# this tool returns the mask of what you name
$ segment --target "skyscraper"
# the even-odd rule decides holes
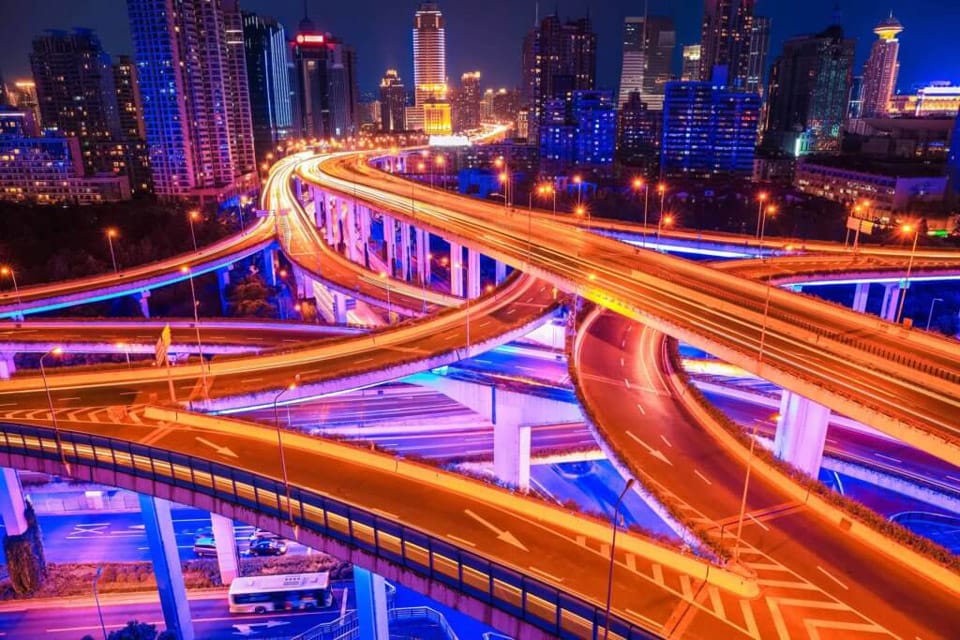
[[[765,85],[764,80],[770,40],[771,19],[767,17],[755,16],[753,22],[750,33],[748,72],[745,87],[746,91],[763,95]]]
[[[952,188],[953,194],[960,196],[960,112],[959,110],[954,124],[951,144],[948,156],[948,176]]]
[[[705,0],[701,42],[700,79],[729,87],[742,89],[746,87],[749,73],[750,51],[750,43],[753,26],[755,0]]]
[[[632,164],[637,164],[654,156],[654,152],[659,146],[659,132],[660,114],[651,112],[642,100],[639,92],[632,92],[625,103],[621,105],[618,114],[617,150],[621,158]]]
[[[111,60],[102,48],[98,37],[90,29],[78,29],[71,33],[63,31],[49,31],[34,40],[30,60],[37,92],[43,127],[56,128],[62,136],[75,137],[79,140],[85,173],[113,172],[117,154],[116,143],[121,135]]]
[[[293,135],[293,116],[291,98],[288,43],[284,27],[273,18],[242,11],[244,45],[255,150],[258,160],[262,160],[283,140]]]
[[[429,99],[446,101],[447,85],[445,45],[445,22],[437,2],[422,2],[414,17],[413,38],[413,46],[415,97],[415,106],[420,107]]]
[[[149,151],[147,146],[142,104],[136,66],[130,56],[120,54],[113,65],[114,86],[119,117],[120,133],[130,186],[133,193],[138,194],[151,192],[153,188],[149,162]]]
[[[769,83],[767,119],[764,134],[764,146],[778,148],[795,155],[802,155],[810,151],[826,152],[839,151],[840,131],[845,119],[849,102],[855,41],[844,37],[843,28],[835,24],[818,34],[793,37],[784,44],[783,51],[772,67]]]
[[[352,136],[358,132],[358,93],[355,65],[355,55],[353,49],[337,38],[321,32],[308,17],[301,21],[293,44],[292,55],[295,67],[297,104],[296,113],[296,126],[301,137],[316,139]]]
[[[571,91],[594,90],[596,71],[596,35],[592,30],[592,24],[589,17],[564,22],[555,14],[543,18],[537,31],[535,50],[536,54],[535,93],[535,120],[542,121],[546,101],[553,98],[566,96]]]
[[[708,82],[668,82],[665,96],[661,150],[661,171],[667,175],[688,175],[709,176],[723,173],[752,174],[761,102],[758,94],[731,91]]]
[[[144,105],[144,121],[156,194],[162,198],[192,197],[220,199],[232,196],[236,189],[250,188],[256,179],[252,127],[247,96],[247,79],[243,57],[241,17],[235,0],[128,0],[129,19],[135,49],[139,83]]]
[[[381,130],[385,132],[400,132],[406,129],[405,121],[406,91],[397,71],[393,69],[388,69],[381,80],[380,87],[381,117]]]
[[[640,91],[642,100],[652,109],[658,111],[662,109],[664,85],[673,78],[671,66],[676,39],[676,33],[673,18],[664,16],[625,17],[621,78],[618,105],[626,102],[631,92]]]
[[[883,117],[887,115],[890,99],[894,91],[899,69],[898,55],[899,49],[898,35],[904,28],[891,12],[890,16],[878,24],[873,31],[879,37],[873,44],[863,73],[863,96],[862,117],[868,118]]]
[[[682,56],[682,67],[680,80],[684,81],[695,81],[700,79],[700,73],[701,45],[688,45],[683,47]]]
[[[480,71],[462,73],[460,86],[455,95],[453,103],[453,129],[457,132],[478,128],[481,120],[480,111],[481,92],[480,85]]]

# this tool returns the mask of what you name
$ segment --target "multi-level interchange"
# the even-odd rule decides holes
[[[729,432],[675,367],[670,342],[679,339],[784,388],[772,451],[779,459],[816,476],[832,411],[851,418],[953,464],[960,463],[960,365],[955,342],[893,323],[909,251],[864,248],[854,259],[828,243],[792,248],[767,241],[775,256],[712,267],[621,242],[594,230],[646,232],[635,225],[594,224],[590,231],[573,219],[471,199],[395,177],[413,151],[293,155],[275,163],[263,193],[263,217],[254,228],[196,253],[124,272],[0,294],[0,315],[32,326],[30,333],[4,332],[0,368],[9,378],[13,350],[43,351],[124,341],[144,353],[154,344],[136,338],[150,322],[87,324],[31,321],[31,313],[120,296],[137,296],[148,319],[151,288],[228,267],[233,260],[259,252],[284,252],[302,286],[328,296],[342,324],[354,299],[385,307],[395,323],[371,332],[223,322],[202,347],[191,322],[172,327],[180,351],[202,350],[208,358],[174,366],[67,370],[11,377],[0,385],[0,407],[17,407],[16,415],[1,416],[0,466],[68,475],[197,506],[221,515],[214,528],[239,520],[274,530],[452,605],[516,637],[604,637],[611,526],[541,501],[392,455],[222,417],[231,408],[285,402],[369,386],[456,362],[509,341],[550,320],[560,306],[581,310],[567,321],[571,374],[587,422],[605,453],[687,543],[681,549],[622,530],[615,546],[609,638],[952,637],[960,626],[960,574],[952,567],[825,497]],[[442,392],[493,420],[496,474],[505,484],[529,485],[530,426],[583,418],[573,405],[452,380],[438,383]],[[798,293],[806,280],[840,278],[860,281],[853,311]],[[451,292],[444,296],[427,288],[430,234],[450,242]],[[914,277],[956,275],[960,254],[917,250],[912,265]],[[870,280],[885,286],[884,318],[861,314]],[[480,256],[496,261],[496,286],[481,291]],[[18,528],[13,486],[2,510],[8,533]],[[373,225],[384,229],[386,261],[368,249]],[[222,573],[237,565],[228,548],[218,552]],[[697,238],[700,242],[744,243],[731,236]],[[175,606],[165,609],[167,627],[178,624]]]

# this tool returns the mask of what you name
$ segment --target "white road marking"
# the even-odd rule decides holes
[[[476,547],[476,544],[470,541],[451,534],[447,534],[447,537],[459,543],[467,545],[471,547]]]
[[[629,380],[625,378],[624,381],[625,386],[627,389],[631,389]]]
[[[672,448],[672,445],[668,439],[662,434],[660,434],[660,437],[664,443],[668,446]]]
[[[532,566],[529,566],[529,569],[554,581],[559,583],[563,583],[563,578],[560,578],[549,573]]]
[[[879,458],[885,459],[892,462],[897,463],[902,463],[902,460],[899,459],[894,457],[889,456],[879,453],[874,453],[875,456]]]
[[[712,482],[706,477],[698,471],[699,470],[694,469],[694,473],[703,481],[708,485],[712,485]]]
[[[824,575],[829,578],[845,590],[849,590],[848,586],[846,585],[837,578],[827,571],[818,565],[816,568],[819,571]]]
[[[646,415],[646,414],[645,410],[641,404],[637,403],[637,407],[640,412],[642,415]]]

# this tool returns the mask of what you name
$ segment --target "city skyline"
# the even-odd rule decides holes
[[[916,86],[937,80],[960,82],[960,59],[950,36],[950,26],[960,20],[960,6],[943,6],[936,0],[921,0],[880,8],[864,0],[846,1],[841,8],[844,31],[857,39],[855,68],[862,69],[874,40],[872,28],[892,10],[908,29],[903,39],[897,89],[904,94]],[[462,72],[480,69],[486,86],[518,86],[520,82],[520,49],[523,37],[533,23],[536,3],[530,1],[528,9],[496,0],[479,7],[440,2],[449,26],[448,77],[457,79]],[[358,78],[361,91],[375,90],[385,69],[397,67],[402,77],[413,78],[409,22],[418,2],[389,3],[372,0],[378,14],[377,21],[358,21],[349,8],[308,2],[308,11],[320,30],[334,33],[353,45],[358,52]],[[110,0],[86,7],[60,0],[44,0],[48,10],[30,12],[26,6],[13,8],[11,18],[0,26],[4,62],[0,69],[7,81],[29,76],[29,50],[32,39],[47,29],[94,28],[109,55],[133,54],[124,0]],[[630,15],[642,15],[643,7],[623,0],[594,6],[565,2],[558,4],[560,19],[580,17],[588,10],[598,36],[598,88],[618,89],[623,19]],[[778,51],[788,37],[821,31],[830,21],[834,3],[818,1],[814,7],[773,6],[771,0],[760,0],[755,7],[758,14],[772,17],[771,51]],[[689,0],[675,7],[662,0],[651,2],[649,12],[673,16],[677,27],[677,45],[672,68],[678,75],[681,47],[699,42],[703,3]],[[240,3],[243,10],[277,18],[290,32],[302,18],[303,4],[298,0],[249,0]],[[541,6],[541,17],[553,11]],[[115,10],[104,9],[106,3],[116,4]]]

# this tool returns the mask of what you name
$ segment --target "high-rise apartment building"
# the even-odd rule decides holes
[[[748,71],[745,86],[745,90],[749,92],[758,93],[762,95],[765,87],[764,81],[769,50],[771,22],[770,17],[754,16],[750,33]]]
[[[890,16],[878,24],[873,31],[879,37],[872,45],[870,54],[864,69],[863,80],[863,97],[862,116],[866,118],[883,117],[888,113],[890,100],[894,91],[899,70],[899,41],[897,36],[903,31],[903,27],[891,12]]]
[[[445,22],[437,2],[422,2],[414,17],[413,36],[413,43],[415,106],[420,108],[427,100],[442,101],[447,100],[447,84],[445,42]]]
[[[811,152],[833,152],[839,150],[841,129],[845,121],[849,104],[855,41],[844,37],[842,26],[832,25],[819,34],[800,36],[789,39],[784,45],[783,51],[773,64],[769,81],[767,116],[764,131],[764,146],[776,148],[798,156]]]
[[[760,96],[754,93],[736,92],[717,86],[710,82],[681,82],[667,83],[663,115],[663,127],[661,147],[661,171],[666,175],[712,176],[719,174],[752,175],[761,104]]]
[[[547,172],[562,173],[575,165],[597,168],[612,164],[616,146],[617,118],[616,105],[611,91],[589,91],[571,91],[566,96],[547,100],[544,109],[544,120],[539,132],[540,138],[541,157],[544,161],[543,167]]]
[[[452,106],[453,118],[453,131],[459,132],[477,128],[481,123],[480,105],[482,96],[480,85],[480,71],[462,73],[460,85],[454,97]]]
[[[673,18],[664,16],[625,17],[623,45],[623,54],[618,105],[626,102],[631,92],[640,91],[642,100],[652,109],[658,111],[662,109],[664,87],[667,82],[673,79],[672,62],[676,39],[676,33]]]
[[[960,111],[958,111],[953,130],[947,165],[948,169],[948,176],[953,194],[960,196]]]
[[[116,145],[120,137],[120,125],[115,92],[113,70],[109,56],[105,53],[96,34],[88,29],[78,29],[72,32],[49,31],[34,40],[30,60],[37,92],[42,122],[45,128],[56,128],[61,136],[76,137],[79,141],[84,170],[87,175],[116,171],[115,162],[122,164],[122,153],[118,153]]]
[[[255,151],[258,160],[263,160],[280,142],[293,135],[293,115],[289,67],[289,48],[284,27],[274,18],[242,11],[244,46]]]
[[[128,9],[144,111],[144,121],[156,194],[163,199],[182,197],[224,199],[252,186],[256,179],[254,150],[243,48],[241,17],[236,0],[128,0]]]
[[[397,70],[389,69],[385,72],[380,84],[381,120],[381,130],[385,132],[400,132],[406,129],[405,117],[406,99],[407,101],[406,90]]]
[[[131,57],[126,55],[118,55],[113,65],[114,86],[119,117],[120,135],[131,190],[135,194],[149,193],[153,191],[152,178],[149,163],[149,151],[146,140],[142,100],[140,95],[137,68]]]
[[[633,164],[639,164],[642,160],[652,158],[659,147],[660,142],[659,135],[661,114],[650,111],[647,104],[643,102],[639,92],[632,92],[628,97],[627,101],[621,105],[618,113],[617,150],[621,158]]]
[[[753,27],[755,0],[705,0],[701,39],[700,80],[733,88],[744,89],[747,84],[750,62],[750,44]]]
[[[292,56],[295,68],[297,105],[295,110],[297,134],[306,138],[336,138],[356,135],[359,127],[358,106],[359,93],[357,83],[354,50],[339,39],[320,31],[309,18],[303,18],[292,46]]]
[[[682,52],[682,66],[680,79],[683,81],[696,81],[700,79],[700,74],[701,44],[684,46]]]
[[[535,74],[534,101],[535,119],[538,123],[545,117],[545,101],[554,98],[562,98],[572,91],[588,91],[594,89],[596,73],[596,37],[589,17],[564,22],[555,14],[546,17],[542,20],[537,31],[535,47]]]

